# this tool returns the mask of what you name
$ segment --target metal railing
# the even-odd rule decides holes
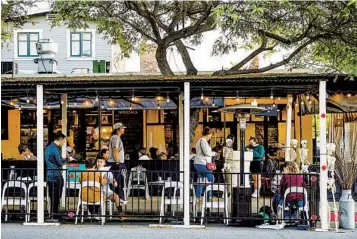
[[[213,173],[214,182],[206,175],[195,172],[190,173],[190,196],[189,205],[185,205],[183,199],[183,172],[175,171],[147,171],[141,167],[136,167],[125,171],[71,170],[60,170],[57,177],[46,176],[46,187],[44,191],[45,211],[45,218],[65,219],[71,221],[75,219],[103,219],[107,221],[140,220],[182,223],[184,206],[189,206],[191,222],[203,224],[213,222],[218,223],[235,224],[245,226],[256,225],[264,223],[278,223],[282,221],[289,223],[308,224],[313,225],[319,218],[319,175],[315,173],[290,175],[282,174],[261,175],[260,197],[251,197],[254,191],[253,180],[254,175],[250,173],[245,173],[242,181],[239,173]],[[37,200],[36,169],[26,169],[2,168],[2,220],[10,221],[18,219],[28,221],[36,219]],[[291,187],[284,204],[284,193],[279,191],[281,184],[275,181],[279,178],[284,178],[289,182],[285,185],[295,185],[291,182],[302,180],[304,191],[299,192]],[[61,181],[62,175],[66,177],[62,188]],[[52,170],[50,174],[48,170],[46,175],[53,175],[56,170]],[[276,194],[280,194],[280,200]],[[57,210],[55,205],[59,205]]]

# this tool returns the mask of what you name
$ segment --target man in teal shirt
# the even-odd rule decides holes
[[[257,143],[257,139],[254,137],[250,137],[250,144],[246,147],[246,151],[252,151],[253,153],[253,160],[250,165],[250,171],[251,171],[254,183],[254,192],[251,196],[255,198],[260,196],[261,180],[261,175],[263,168],[263,162],[265,155],[265,151],[263,146]]]
[[[50,145],[46,147],[45,152],[45,159],[47,171],[47,182],[49,189],[49,194],[51,201],[51,213],[54,218],[59,218],[58,212],[60,199],[62,197],[62,193],[64,182],[62,175],[62,167],[67,160],[62,158],[61,153],[61,148],[65,142],[66,137],[63,133],[59,132],[55,136],[54,141]]]

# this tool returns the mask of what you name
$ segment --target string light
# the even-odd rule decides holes
[[[201,90],[201,102],[204,98],[203,91],[203,87]]]
[[[135,98],[134,89],[133,91],[131,100],[134,102],[135,102]]]
[[[240,101],[239,92],[240,91],[237,91],[237,95],[236,100],[238,103]]]
[[[257,107],[258,105],[258,103],[256,99],[254,98],[252,103],[251,101],[251,105]]]
[[[167,93],[167,97],[166,102],[169,103],[170,102],[169,93]]]

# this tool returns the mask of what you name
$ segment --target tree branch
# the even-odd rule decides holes
[[[295,56],[306,47],[316,41],[322,38],[325,38],[331,35],[327,34],[321,34],[314,37],[313,37],[304,43],[302,44],[297,48],[286,58],[281,61],[259,69],[251,69],[235,70],[231,70],[225,71],[223,70],[214,72],[213,74],[214,76],[227,75],[245,74],[256,73],[260,73],[268,71],[284,65],[286,64]]]
[[[259,48],[254,51],[241,61],[237,64],[231,68],[229,69],[234,71],[238,70],[251,60],[256,56],[260,54],[261,52],[266,51],[267,51],[266,45],[267,45],[268,40],[267,38],[262,31],[259,32],[260,36],[261,34],[262,42]],[[269,50],[273,48],[268,48]]]
[[[187,75],[197,75],[198,71],[195,67],[188,52],[186,47],[181,40],[178,40],[174,42],[174,43],[180,53],[184,64],[186,69]]]

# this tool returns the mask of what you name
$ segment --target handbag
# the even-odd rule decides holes
[[[206,166],[206,168],[211,171],[215,171],[216,169],[216,164],[215,162],[209,163],[207,161]],[[206,157],[206,156],[203,151],[202,148],[202,144],[201,146],[202,141],[200,141],[201,150],[202,154]],[[210,155],[209,157],[211,157]]]

